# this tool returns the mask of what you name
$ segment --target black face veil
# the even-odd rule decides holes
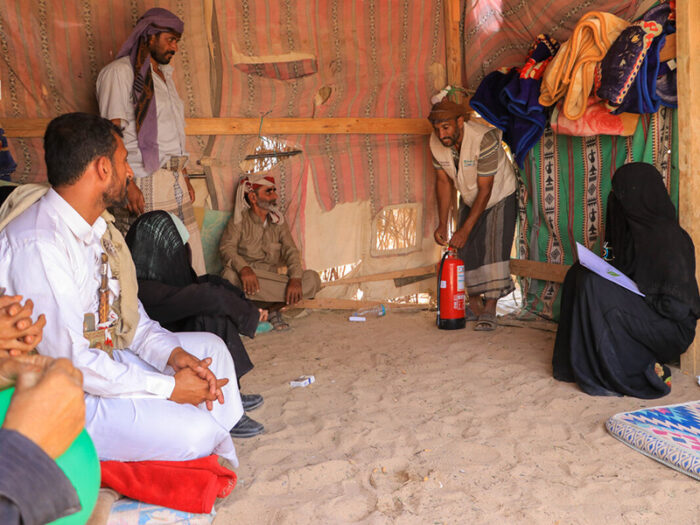
[[[642,163],[632,163],[620,167],[615,173],[612,183],[612,191],[608,200],[606,227],[606,239],[613,248],[615,258],[612,263],[636,282],[642,292],[649,296],[670,296],[686,304],[696,317],[700,317],[700,298],[695,277],[695,256],[693,243],[688,234],[680,227],[675,210],[659,172],[653,165]]]
[[[135,266],[138,279],[156,281],[173,286],[186,286],[196,281],[190,266],[188,246],[184,244],[175,224],[169,214],[163,211],[154,211],[142,215],[133,224],[126,237],[126,241],[131,251]]]

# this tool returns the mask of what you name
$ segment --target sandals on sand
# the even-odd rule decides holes
[[[465,320],[468,322],[473,321],[477,321],[478,317],[469,306],[466,306],[465,311]]]
[[[474,328],[475,331],[492,331],[496,329],[497,324],[495,315],[490,313],[482,313],[477,319]]]
[[[278,331],[286,331],[290,329],[290,325],[283,319],[280,311],[276,311],[269,314],[268,321],[272,324],[273,330]]]

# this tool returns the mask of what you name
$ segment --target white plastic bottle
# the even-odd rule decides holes
[[[378,305],[361,309],[353,313],[349,318],[350,321],[366,321],[367,317],[381,317],[386,315],[386,310],[383,304]]]

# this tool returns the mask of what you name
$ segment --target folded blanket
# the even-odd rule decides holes
[[[596,64],[601,61],[612,43],[630,23],[612,14],[593,11],[584,15],[577,24],[570,39],[562,45],[559,51],[547,68],[543,77],[539,102],[544,106],[551,106],[564,96],[563,112],[566,117],[572,120],[580,118],[586,111],[587,101],[593,87]]]
[[[634,134],[640,115],[631,113],[611,114],[605,102],[592,95],[588,101],[588,105],[584,114],[580,119],[572,120],[565,117],[561,110],[561,101],[556,105],[551,118],[551,126],[553,131],[558,134],[578,136],[612,135],[629,136]]]
[[[237,478],[234,472],[220,465],[216,455],[188,461],[153,461],[133,462],[101,461],[102,475],[102,487],[112,488],[119,493],[132,499],[193,513],[211,513],[216,498],[228,496],[235,486]]]
[[[503,131],[503,139],[509,146],[518,165],[522,168],[527,153],[540,138],[544,130],[547,120],[544,107],[538,101],[542,74],[558,48],[558,43],[546,35],[539,35],[531,47],[523,67],[511,69],[507,72],[495,71],[486,76],[470,101],[470,105],[486,120]]]
[[[678,108],[677,87],[677,71],[675,61],[670,60],[667,62],[663,62],[660,64],[659,71],[656,81],[656,93],[662,105],[673,108]]]
[[[596,92],[599,97],[609,101],[609,107],[616,113],[626,112],[641,113],[656,113],[662,100],[657,92],[657,78],[659,74],[660,64],[659,53],[664,44],[666,35],[675,32],[675,24],[671,21],[672,7],[664,3],[649,10],[642,19],[625,28],[609,49],[600,66],[600,84]],[[662,92],[665,96],[672,87],[662,82],[663,87]]]
[[[663,46],[666,36],[662,34],[656,38],[652,42],[646,57],[641,64],[631,84],[630,88],[626,93],[620,104],[616,106],[609,104],[615,114],[623,112],[640,113],[654,113],[659,110],[660,100],[656,91],[656,84],[659,67],[659,50]]]

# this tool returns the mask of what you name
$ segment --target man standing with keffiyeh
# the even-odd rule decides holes
[[[175,213],[185,224],[190,234],[190,244],[192,251],[192,265],[198,274],[205,273],[200,233],[194,215],[192,204],[195,194],[185,170],[187,158],[184,125],[184,105],[177,92],[172,78],[173,70],[170,61],[178,49],[178,44],[184,29],[184,22],[165,8],[151,8],[141,17],[114,61],[103,68],[97,80],[97,96],[101,115],[123,129],[129,164],[134,172],[134,184],[129,185],[124,230],[143,212],[159,209]]]

